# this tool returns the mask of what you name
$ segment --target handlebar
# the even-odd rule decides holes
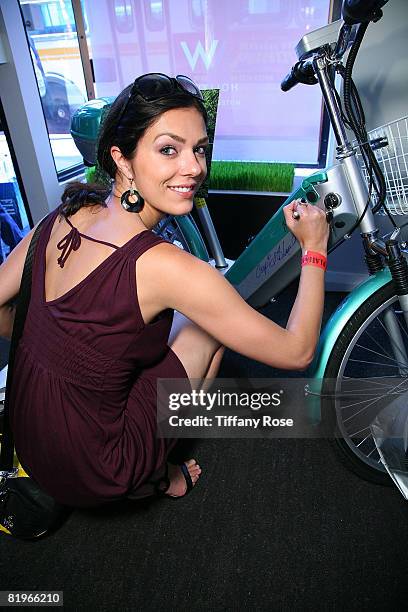
[[[354,27],[357,24],[367,24],[371,21],[376,21],[381,18],[382,14],[381,9],[389,0],[343,0],[342,9],[342,17],[344,22],[339,32],[335,49],[331,51],[331,56],[338,60],[342,57],[351,41],[353,40],[352,33],[356,31]],[[281,82],[281,90],[287,92],[299,83],[308,84],[316,84],[318,81],[314,74],[313,67],[310,56],[313,51],[309,51],[307,58],[305,54],[294,66]],[[313,49],[315,54],[324,48],[322,47]],[[326,43],[325,47],[330,47]]]
[[[317,83],[318,81],[314,74],[313,66],[311,62],[306,60],[304,60],[296,63],[282,81],[281,84],[281,90],[285,92],[289,91],[292,88],[299,83],[308,84],[312,85]]]
[[[387,0],[344,0],[342,8],[342,17],[345,23],[349,25],[360,23],[365,23],[373,20],[374,21],[381,17],[382,13],[380,9],[389,1]]]
[[[295,67],[296,66],[293,66],[290,72],[285,77],[282,81],[281,84],[281,89],[284,93],[288,91],[296,85],[298,84],[298,81],[294,73]]]

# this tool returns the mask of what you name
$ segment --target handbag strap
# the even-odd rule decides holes
[[[9,413],[9,408],[10,392],[13,380],[15,358],[18,345],[23,332],[26,317],[30,301],[31,294],[32,267],[36,246],[45,217],[41,220],[33,234],[28,250],[24,265],[20,289],[16,303],[16,309],[9,354],[7,378],[4,405],[2,439],[0,457],[0,471],[7,471],[13,469],[14,452],[14,439],[10,424]]]

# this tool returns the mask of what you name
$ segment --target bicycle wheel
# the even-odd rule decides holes
[[[361,477],[372,482],[391,485],[392,481],[381,461],[369,426],[383,407],[381,399],[407,377],[406,363],[402,355],[404,351],[408,354],[408,330],[391,281],[367,299],[349,321],[340,335],[334,347],[327,364],[322,393],[322,419],[336,435],[332,441],[346,466]],[[399,338],[400,348],[396,348],[395,334],[391,339],[390,330],[394,324]]]

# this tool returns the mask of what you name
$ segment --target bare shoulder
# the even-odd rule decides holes
[[[173,308],[182,312],[185,305],[186,292],[193,292],[196,298],[203,290],[207,295],[210,290],[218,291],[221,287],[225,289],[235,291],[219,272],[206,262],[170,243],[163,242],[145,252],[139,259],[141,263],[139,275],[142,282],[154,287],[154,291],[164,308]]]

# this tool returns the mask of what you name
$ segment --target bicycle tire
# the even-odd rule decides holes
[[[368,435],[369,425],[380,409],[375,401],[365,399],[365,407],[343,404],[349,400],[330,398],[337,391],[342,391],[350,379],[364,380],[372,378],[368,382],[375,391],[378,381],[373,379],[379,376],[387,377],[391,384],[394,376],[401,381],[401,363],[396,360],[391,348],[389,335],[384,326],[383,316],[387,312],[394,312],[402,333],[404,346],[408,354],[408,333],[402,313],[398,310],[399,304],[392,280],[367,299],[350,319],[341,333],[332,351],[326,367],[322,389],[322,420],[336,436],[330,439],[338,457],[346,467],[365,480],[383,485],[392,485],[392,481],[380,460],[373,437]],[[358,357],[364,352],[364,360]]]

